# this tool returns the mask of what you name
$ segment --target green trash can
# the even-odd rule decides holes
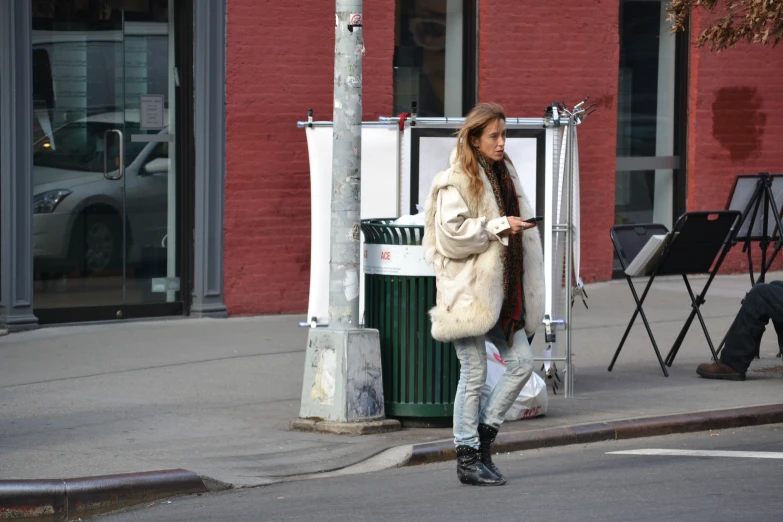
[[[431,322],[428,312],[435,305],[436,291],[434,272],[424,261],[422,241],[424,230],[423,226],[393,224],[394,219],[371,219],[360,222],[365,241],[363,256],[365,284],[364,326],[379,330],[386,416],[396,418],[405,426],[438,427],[451,425],[454,399],[459,377],[459,363],[452,343],[444,343],[434,340],[431,335]]]

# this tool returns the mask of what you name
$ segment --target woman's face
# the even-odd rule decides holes
[[[479,139],[474,139],[473,145],[479,150],[486,159],[493,161],[501,161],[504,156],[504,151],[506,135],[506,125],[504,120],[498,119],[487,126]]]

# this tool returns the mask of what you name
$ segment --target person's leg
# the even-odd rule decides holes
[[[460,377],[454,403],[453,424],[454,441],[457,455],[457,473],[461,483],[473,485],[501,485],[506,482],[498,478],[483,464],[481,458],[478,428],[481,389],[486,380],[487,366],[484,336],[459,339],[453,342],[460,362]]]
[[[501,472],[492,461],[491,454],[491,446],[494,442],[505,415],[532,374],[533,366],[533,358],[528,339],[524,331],[517,332],[514,338],[513,347],[509,347],[500,327],[496,326],[486,335],[497,348],[506,365],[506,370],[493,389],[482,410],[479,419],[478,430],[480,443],[481,459],[485,466],[501,480],[505,480]]]
[[[515,334],[512,347],[509,347],[500,328],[496,326],[486,335],[497,348],[506,365],[506,371],[501,377],[487,400],[478,421],[497,430],[501,425],[506,414],[531,376],[533,369],[533,355],[524,330],[520,330]]]
[[[741,308],[727,334],[725,347],[722,352],[718,362],[711,364],[701,364],[696,372],[703,377],[736,380],[744,380],[746,372],[756,354],[767,323],[771,320],[775,323],[783,323],[783,285],[777,284],[758,284],[748,292]]]
[[[755,355],[766,326],[771,319],[775,323],[783,323],[783,285],[777,284],[757,284],[748,294],[739,313],[733,328],[728,333],[724,350],[720,357],[723,362],[737,371],[745,373]]]
[[[469,446],[478,450],[479,444],[477,429],[479,418],[481,388],[486,381],[487,366],[484,336],[459,339],[454,342],[457,356],[460,363],[460,375],[454,405],[453,422],[454,446]]]
[[[778,347],[779,349],[778,356],[783,356],[783,322],[773,320],[773,325],[775,330],[778,337]],[[773,281],[769,284],[778,286],[783,288],[783,281]]]
[[[773,321],[773,325],[777,335],[778,339],[778,349],[779,347],[778,357],[783,356],[783,323],[775,321]]]

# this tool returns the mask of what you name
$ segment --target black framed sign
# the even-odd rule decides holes
[[[421,128],[411,127],[410,132],[410,151],[411,157],[409,182],[410,198],[409,213],[414,214],[418,213],[417,205],[423,208],[433,180],[437,174],[449,167],[449,157],[457,142],[456,135],[458,128]],[[507,133],[506,150],[520,178],[521,184],[537,215],[543,215],[545,203],[546,141],[546,129],[520,129],[508,128]]]

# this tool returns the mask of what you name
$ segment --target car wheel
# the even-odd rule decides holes
[[[118,245],[110,224],[106,219],[100,220],[88,220],[87,226],[85,232],[85,267],[90,272],[100,272],[110,268],[115,257]]]
[[[86,213],[80,218],[79,235],[76,251],[80,258],[77,262],[81,272],[85,275],[89,275],[116,269],[121,266],[122,254],[122,237],[120,219],[115,215],[100,211]]]

